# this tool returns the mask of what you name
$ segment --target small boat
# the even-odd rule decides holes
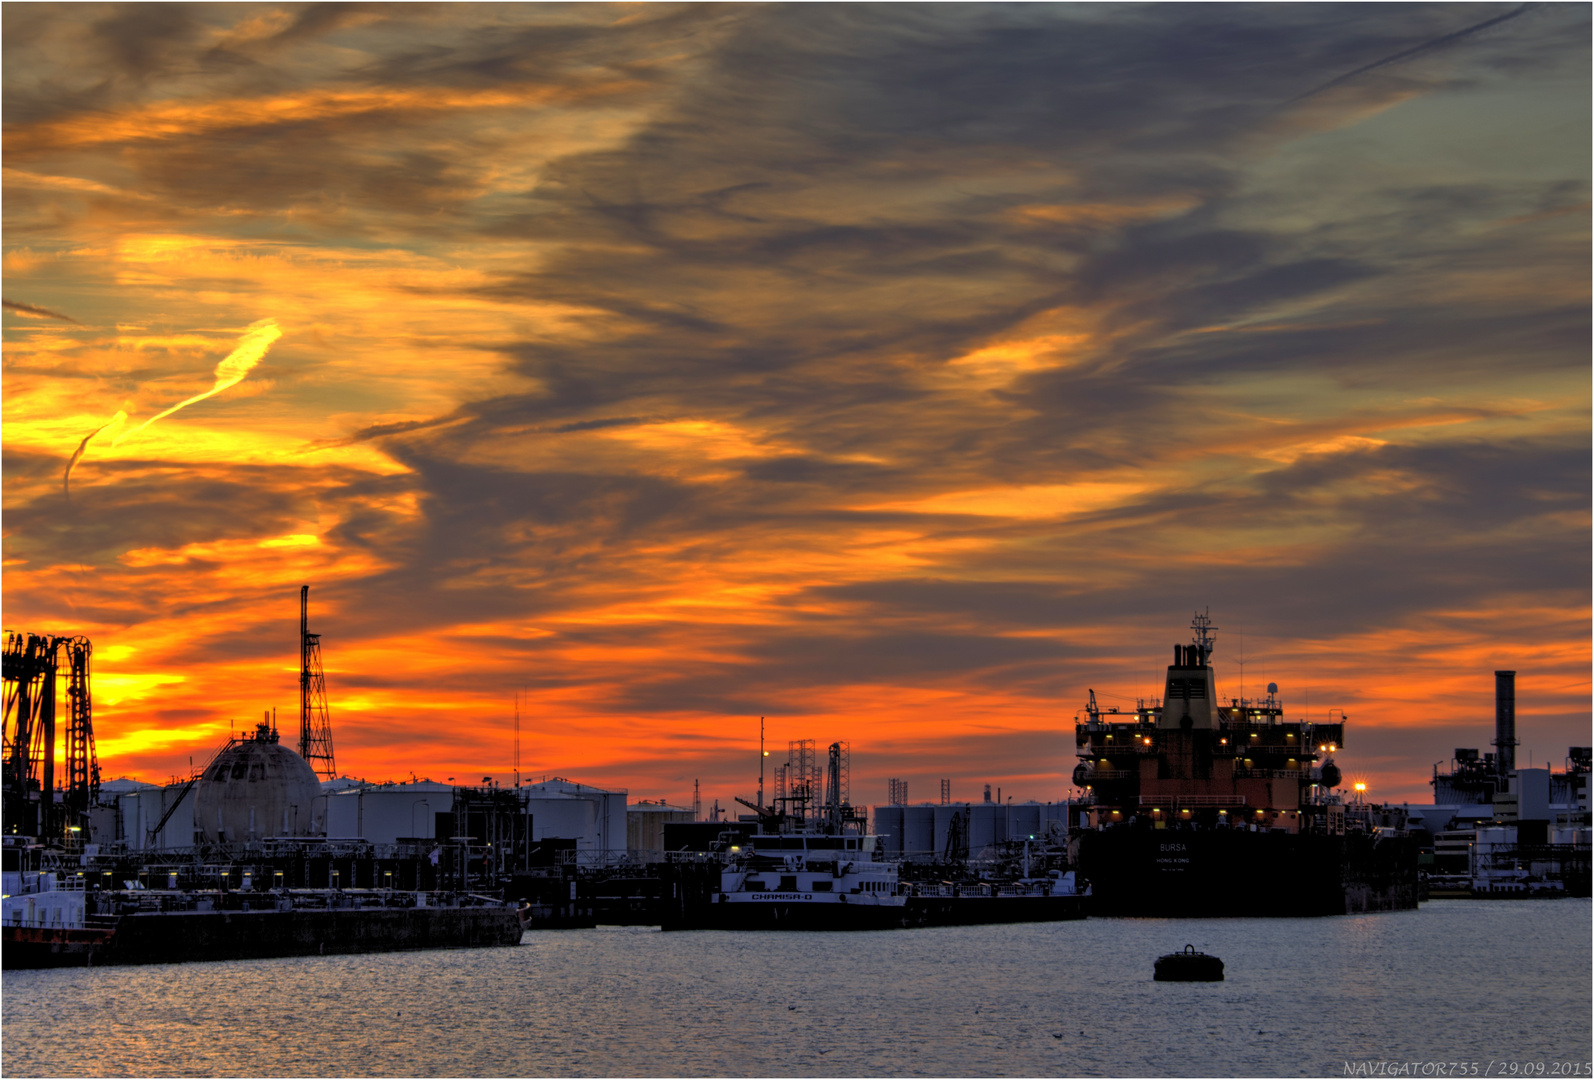
[[[1155,963],[1154,972],[1154,981],[1224,981],[1224,965],[1220,959],[1195,950],[1193,946],[1188,944],[1183,951],[1159,957]]]

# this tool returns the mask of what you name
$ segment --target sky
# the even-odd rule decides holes
[[[1086,695],[1125,707],[1155,695],[1196,610],[1211,611],[1220,697],[1254,696],[1275,681],[1290,719],[1350,718],[1339,765],[1375,799],[1425,801],[1434,764],[1493,738],[1493,671],[1517,670],[1519,761],[1560,766],[1569,745],[1590,743],[1590,8],[1586,5],[109,5],[4,5],[3,609],[6,630],[87,635],[93,642],[95,731],[103,774],[165,782],[274,708],[285,738],[298,738],[298,588],[310,584],[339,772],[370,779],[513,777],[516,708],[522,777],[558,775],[678,804],[755,796],[761,716],[774,765],[794,739],[849,743],[853,801],[885,803],[888,778],[907,779],[910,799],[958,798],[1066,799]]]

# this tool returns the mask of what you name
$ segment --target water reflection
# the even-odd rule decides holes
[[[1110,920],[1000,927],[956,927],[860,934],[663,933],[640,927],[537,933],[517,948],[6,974],[0,1063],[8,1076],[88,1074],[253,1075],[1343,1075],[1345,1059],[1587,1061],[1590,1043],[1591,902],[1436,901],[1417,912],[1335,919]],[[1187,943],[1225,959],[1228,978],[1221,984],[1153,983],[1152,960]]]

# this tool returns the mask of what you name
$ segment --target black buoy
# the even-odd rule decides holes
[[[1220,959],[1195,950],[1193,945],[1187,945],[1183,951],[1159,957],[1155,963],[1154,981],[1224,981],[1224,965]]]

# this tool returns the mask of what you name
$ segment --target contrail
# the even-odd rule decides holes
[[[270,346],[283,335],[275,319],[266,318],[251,324],[233,351],[218,364],[215,370],[215,384],[210,390],[181,402],[152,417],[137,428],[116,437],[113,441],[113,446],[140,432],[156,421],[168,416],[187,406],[206,399],[241,382],[266,354]]]
[[[107,428],[125,423],[127,416],[126,411],[119,411],[110,421],[91,432],[83,438],[78,447],[69,460],[63,474],[63,494],[70,499],[69,480],[71,471],[84,452],[88,444],[94,437]]]
[[[1515,10],[1429,41],[1371,63],[1335,78],[1291,100],[1292,104],[1321,93],[1370,71],[1414,57],[1420,54],[1452,43],[1462,38],[1517,17],[1528,10],[1529,4],[1524,4]]]
[[[6,300],[0,300],[0,306],[24,314],[55,319],[78,325],[83,325],[72,317],[41,307],[25,303]]]

